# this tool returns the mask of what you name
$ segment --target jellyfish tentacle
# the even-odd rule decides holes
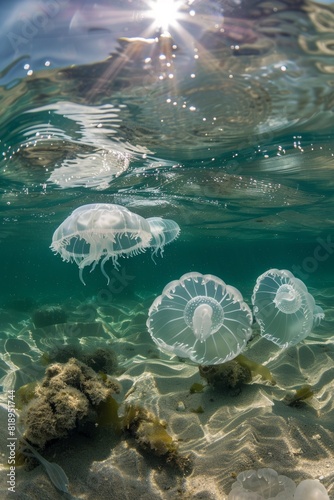
[[[80,281],[84,284],[82,285],[86,286],[86,284],[84,280],[83,279],[83,272],[84,268],[82,267],[80,267],[79,270],[79,275]]]
[[[108,261],[109,257],[108,253],[102,260],[100,265],[102,274],[107,278],[107,284],[108,286],[110,282],[110,278],[109,276],[106,272],[104,266],[107,261]],[[95,262],[94,267],[96,264]]]

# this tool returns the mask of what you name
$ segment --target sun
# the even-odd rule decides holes
[[[152,18],[155,28],[165,32],[169,31],[170,27],[172,27],[176,25],[180,16],[180,8],[184,5],[184,1],[176,0],[150,0],[148,3],[149,10],[148,17]]]

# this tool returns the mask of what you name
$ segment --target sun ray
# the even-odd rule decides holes
[[[146,0],[142,10],[138,10],[132,15],[137,19],[132,28],[139,30],[132,32],[128,29],[129,36],[122,36],[118,38],[119,48],[110,58],[110,63],[105,70],[87,96],[88,100],[94,100],[95,95],[101,92],[105,86],[119,77],[125,67],[135,65],[138,70],[137,74],[141,80],[141,87],[145,88],[160,81],[168,81],[171,93],[178,95],[179,84],[188,78],[193,80],[196,76],[196,66],[200,64],[216,72],[224,72],[222,62],[201,44],[199,34],[208,29],[217,29],[222,19],[217,19],[217,14],[196,13],[193,7],[193,2],[181,0]],[[189,60],[188,75],[184,68],[183,60]],[[123,15],[119,11],[115,19],[121,19]],[[181,56],[183,63],[178,63]],[[111,25],[116,21],[112,20]]]

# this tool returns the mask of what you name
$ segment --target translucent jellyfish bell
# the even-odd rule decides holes
[[[177,238],[180,232],[180,227],[175,221],[158,217],[154,217],[146,219],[150,227],[152,238],[150,245],[153,250],[153,256],[157,254],[159,250],[162,257],[165,244],[168,244]]]
[[[59,253],[64,261],[70,262],[74,261],[78,265],[80,280],[84,283],[82,275],[83,269],[87,266],[93,265],[91,270],[93,270],[101,259],[101,270],[104,276],[110,281],[104,269],[105,262],[111,258],[115,268],[119,268],[118,258],[122,256],[132,256],[144,251],[149,247],[152,236],[149,224],[144,218],[119,205],[111,204],[88,204],[80,207],[73,211],[57,229],[53,234],[52,243],[50,247],[55,253]]]
[[[199,364],[208,365],[223,363],[234,358],[244,349],[251,334],[252,315],[240,292],[232,286],[227,285],[220,279],[214,276],[192,272],[184,275],[178,280],[171,282],[165,287],[161,295],[155,299],[149,310],[147,326],[152,338],[161,350],[169,354],[187,358]]]
[[[318,480],[307,479],[302,481],[297,487],[295,493],[294,500],[331,500],[325,488]]]
[[[261,335],[283,348],[296,344],[309,335],[314,324],[318,324],[324,316],[323,310],[318,306],[316,306],[313,296],[309,293],[304,283],[293,275],[290,271],[284,270],[271,269],[258,277],[253,293],[252,298],[253,309],[254,315],[260,327]]]
[[[247,470],[238,474],[236,482],[232,484],[232,488],[227,500],[293,500],[296,487],[295,483],[288,477],[279,474],[274,470],[270,468],[263,468],[258,470]]]

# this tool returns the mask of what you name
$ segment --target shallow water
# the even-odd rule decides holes
[[[45,23],[44,29],[37,29],[27,38],[29,15],[25,23],[15,16],[23,4],[28,10],[29,2],[18,2],[8,14],[8,30],[2,39],[3,63],[1,94],[2,179],[1,192],[2,215],[1,252],[10,252],[12,261],[5,269],[5,281],[15,285],[16,294],[24,293],[27,282],[32,294],[49,293],[54,286],[52,275],[75,273],[73,266],[62,266],[48,253],[47,246],[56,227],[75,207],[92,202],[117,202],[144,216],[172,217],[182,228],[177,250],[169,248],[159,274],[170,267],[168,259],[175,250],[178,256],[174,276],[199,266],[201,271],[219,273],[231,279],[250,279],[267,266],[291,268],[313,254],[318,238],[330,239],[332,227],[332,93],[331,8],[315,4],[292,6],[281,2],[270,7],[260,2],[246,2],[242,10],[232,1],[224,8],[217,2],[197,4],[190,14],[185,6],[169,37],[158,38],[144,4],[139,3],[136,11],[128,4],[108,6],[100,3],[92,10],[88,3],[74,5],[55,1],[37,11]],[[328,274],[333,249],[329,246],[327,259],[309,263],[310,271]],[[152,268],[148,258],[144,267]],[[29,21],[37,23],[37,14]]]
[[[138,302],[138,314],[146,317],[150,298],[159,295],[168,282],[190,271],[215,274],[240,290],[249,304],[256,277],[270,268],[288,269],[303,280],[325,311],[326,319],[319,330],[330,345],[333,315],[334,254],[333,137],[334,10],[330,2],[218,0],[181,2],[177,17],[166,26],[157,26],[147,1],[19,0],[0,7],[3,28],[0,35],[1,69],[0,73],[1,139],[0,231],[2,342],[30,324],[33,308],[43,305],[63,305],[73,312],[79,303],[101,308],[111,303],[121,310],[124,304]],[[164,257],[152,260],[150,251],[121,261],[118,273],[109,261],[105,267],[112,280],[108,286],[98,267],[91,273],[84,271],[85,286],[80,282],[76,265],[62,262],[49,248],[54,230],[76,208],[87,203],[118,203],[145,217],[162,217],[175,220],[182,230],[178,239],[165,248]],[[128,311],[119,317],[119,326],[130,315]]]

